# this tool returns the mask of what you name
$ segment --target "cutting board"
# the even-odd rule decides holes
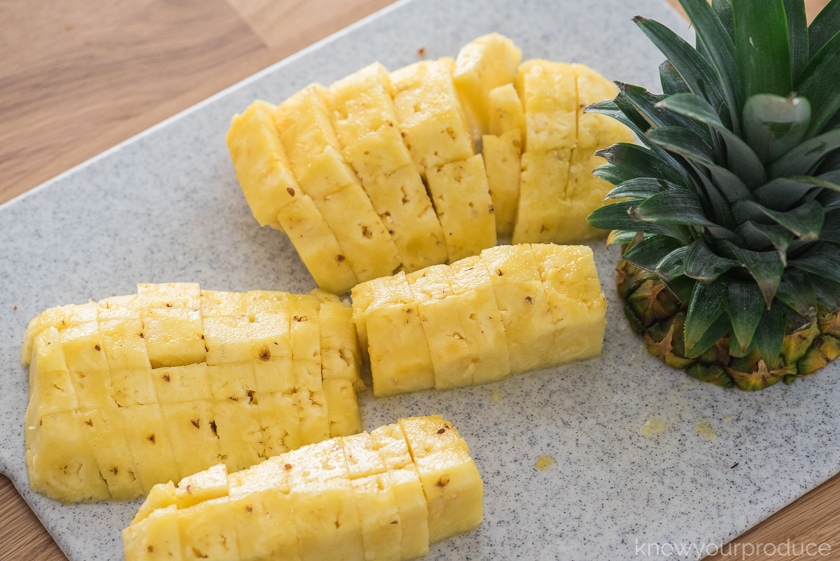
[[[26,370],[19,366],[19,351],[26,322],[46,307],[133,292],[136,282],[196,281],[215,290],[279,289],[305,292],[314,286],[287,240],[277,232],[258,228],[239,192],[223,141],[230,117],[258,97],[277,102],[314,80],[326,84],[378,59],[391,70],[425,57],[454,56],[462,45],[481,34],[496,30],[513,38],[528,57],[587,63],[611,78],[656,88],[656,66],[661,57],[629,20],[638,12],[686,32],[686,22],[662,2],[609,0],[571,1],[490,1],[416,0],[400,3],[206,101],[11,202],[0,208],[0,411],[0,471],[8,475],[72,561],[118,559],[122,556],[120,533],[135,513],[138,503],[63,506],[28,491],[23,460],[22,418],[26,400]],[[523,375],[484,387],[375,399],[368,393],[361,396],[364,425],[369,429],[407,415],[439,413],[454,421],[470,444],[486,485],[485,521],[477,531],[434,546],[428,559],[612,559],[673,558],[665,544],[721,545],[828,478],[837,470],[839,452],[832,445],[840,430],[836,365],[790,387],[778,386],[754,395],[699,384],[647,357],[640,340],[629,331],[613,296],[612,271],[618,255],[594,243],[597,262],[610,307],[604,355],[596,360]]]

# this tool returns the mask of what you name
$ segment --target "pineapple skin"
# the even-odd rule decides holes
[[[176,284],[138,285],[138,295],[105,299],[79,312],[77,307],[49,310],[31,321],[24,344],[30,349],[30,398],[25,417],[26,460],[32,489],[63,502],[129,500],[142,495],[156,484],[181,478],[221,462],[233,472],[311,442],[362,431],[356,390],[364,388],[359,376],[361,359],[352,322],[352,310],[335,297],[323,294],[299,295],[268,291],[237,293],[201,291],[197,284]],[[150,328],[173,335],[161,356],[174,365],[153,367],[148,348],[162,348],[146,338]],[[158,314],[159,310],[188,311],[201,325],[197,336],[195,319],[184,323],[182,314]],[[201,341],[201,356],[194,351],[194,339]]]
[[[428,553],[429,543],[474,529],[483,520],[483,483],[466,445],[453,425],[439,416],[407,418],[373,431],[312,444],[277,456],[244,470],[229,475],[222,464],[179,481],[155,486],[129,526],[123,532],[126,561],[161,559],[278,559],[291,561],[340,559],[349,561],[413,559]]]

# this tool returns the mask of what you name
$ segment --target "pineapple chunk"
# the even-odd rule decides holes
[[[295,200],[295,195],[299,188],[290,171],[288,160],[280,142],[273,115],[276,107],[266,102],[258,100],[254,102],[240,115],[234,116],[226,137],[226,141],[243,194],[255,218],[261,226],[269,225],[276,229],[283,229],[277,218],[281,210]]]
[[[455,62],[448,57],[433,61],[421,61],[392,72],[391,77],[397,120],[405,143],[421,174],[425,177],[430,168],[442,166],[449,163],[468,159],[475,154],[472,137],[464,110],[460,103],[452,78]]]
[[[123,531],[123,538],[126,561],[155,561],[159,560],[176,561],[182,561],[181,536],[178,522],[179,514],[176,504],[155,510],[142,520],[131,525]]]
[[[433,417],[401,419],[399,423],[403,431],[413,461],[416,465],[428,505],[430,541],[435,542],[470,530],[478,526],[483,519],[483,483],[474,462],[470,457],[467,444],[462,440],[453,426],[439,417]]]
[[[108,298],[86,310],[88,321],[77,323],[64,320],[83,317],[72,308],[68,311],[52,310],[32,322],[30,397],[25,418],[24,437],[33,488],[63,501],[131,499],[159,484],[221,462],[235,471],[308,443],[362,430],[354,384],[360,383],[360,360],[352,323],[352,310],[335,297],[321,294],[300,296],[274,291],[257,291],[245,294],[201,291],[197,285],[139,285],[137,296]],[[151,310],[196,310],[204,330],[197,335],[208,361],[153,368],[148,357],[140,319]],[[59,446],[53,459],[43,446],[66,437],[78,456],[70,462]],[[76,465],[74,478],[90,479],[83,483],[67,482],[51,473],[55,461],[65,466]],[[186,355],[171,354],[172,362],[188,362],[189,346],[176,346]],[[65,437],[56,421],[57,413],[76,433]],[[319,323],[323,309],[323,337]]]
[[[435,389],[447,389],[471,385],[475,368],[473,357],[466,339],[466,330],[463,323],[468,315],[467,309],[459,299],[453,297],[453,292],[447,278],[447,269],[445,265],[437,265],[406,276],[413,300],[418,303],[420,319],[429,349],[434,370]]]
[[[434,388],[434,368],[416,302],[413,298],[404,271],[392,277],[384,277],[355,286],[352,293],[354,322],[363,349],[368,353],[375,396],[384,396],[412,391]]]
[[[473,256],[453,263],[447,270],[455,299],[459,299],[470,313],[464,320],[468,345],[472,352],[475,369],[473,375],[473,384],[481,384],[502,379],[510,373],[510,357],[504,327],[488,272],[478,256]]]
[[[97,305],[93,302],[80,305],[72,305],[50,308],[41,313],[30,321],[25,332],[21,356],[21,364],[25,366],[29,365],[32,359],[33,343],[36,336],[45,329],[52,326],[60,332],[69,327],[97,321]]]
[[[181,558],[185,561],[204,559],[240,559],[240,554],[237,545],[237,539],[236,526],[230,524],[228,517],[231,510],[231,502],[227,495],[202,502],[187,508],[179,508],[177,518],[181,547]]]
[[[82,428],[84,423],[82,414],[77,411],[67,411],[46,414],[40,417],[31,435],[25,458],[28,470],[30,487],[35,491],[62,502],[92,502],[109,500],[111,496],[106,482],[100,475],[100,471],[94,459],[90,444]]]
[[[299,417],[301,438],[303,444],[318,442],[329,438],[329,419],[321,374],[320,337],[319,315],[320,301],[316,296],[307,295],[293,297],[291,303],[291,341],[293,361],[293,369],[295,376],[295,390],[294,399]]]
[[[514,244],[530,242],[550,242],[561,233],[574,226],[573,221],[568,218],[570,207],[573,202],[563,198],[563,191],[569,179],[569,159],[571,152],[567,150],[553,150],[545,153],[537,151],[524,153],[521,158],[520,196],[518,201],[517,216],[512,238]]]
[[[489,135],[483,135],[483,154],[486,170],[488,188],[494,211],[497,235],[502,236],[510,236],[513,232],[518,208],[520,192],[521,144],[521,133],[518,129],[509,131],[501,136]]]
[[[223,464],[218,464],[203,471],[188,476],[181,479],[174,491],[174,500],[180,510],[205,501],[227,496],[229,491],[228,471]]]
[[[473,40],[460,50],[455,62],[453,77],[456,88],[465,104],[475,128],[477,139],[489,132],[492,115],[492,106],[489,93],[496,88],[513,82],[516,76],[522,53],[510,39],[495,32]]]
[[[387,70],[378,62],[333,84],[329,89],[327,97],[333,122],[347,160],[356,172],[375,209],[388,229],[396,245],[404,268],[410,272],[446,260],[446,249],[440,224],[416,168],[397,128],[397,119],[391,95],[392,89]]]
[[[393,424],[380,427],[371,432],[371,443],[378,452],[386,468],[386,484],[393,490],[398,508],[402,532],[400,540],[402,559],[412,559],[427,555],[429,550],[428,508],[417,470],[411,458],[405,438],[399,424]]]
[[[352,486],[341,446],[336,439],[315,444],[287,453],[284,457],[284,468],[288,466],[290,494],[299,541],[302,561],[352,560],[364,559],[361,526]]]
[[[299,195],[295,202],[283,208],[278,214],[278,221],[290,239],[302,261],[320,288],[342,295],[359,282],[337,238],[310,197],[306,195]]]
[[[175,559],[275,559],[293,561],[313,560],[412,559],[428,553],[429,541],[471,529],[481,521],[483,493],[481,480],[467,452],[468,448],[451,424],[438,417],[414,418],[348,438],[338,438],[300,448],[229,475],[221,464],[179,482],[156,485],[123,535],[127,559],[156,559],[159,553]]]
[[[178,480],[181,474],[175,459],[174,447],[165,425],[160,406],[156,403],[141,405],[132,405],[124,407],[119,410],[123,419],[127,448],[137,461],[136,475],[144,490],[152,489],[155,484],[170,481]]]
[[[113,406],[109,410],[89,409],[80,414],[80,427],[90,445],[91,452],[98,468],[107,485],[111,498],[116,501],[130,500],[142,494],[143,490],[137,474],[137,463],[129,448],[127,453],[126,427],[117,407]]]
[[[493,89],[488,94],[490,110],[489,133],[496,136],[501,136],[513,130],[519,130],[522,137],[526,129],[525,115],[521,100],[513,84],[506,84]]]
[[[496,244],[496,222],[483,157],[477,154],[467,159],[453,162],[437,167],[430,167],[426,169],[428,184],[443,231],[449,260],[453,261],[476,254],[481,250]]]
[[[532,244],[531,249],[535,256],[548,299],[552,316],[556,325],[553,362],[568,362],[592,357],[601,354],[606,323],[606,299],[601,289],[591,250],[585,246],[557,246]]]
[[[498,246],[481,252],[481,259],[489,271],[498,307],[501,312],[509,349],[511,373],[516,373],[543,367],[549,365],[554,337],[554,324],[545,290],[539,275],[537,264],[527,245],[508,247]]]
[[[292,169],[304,193],[310,196],[337,239],[354,273],[360,281],[392,273],[400,264],[397,248],[355,175],[341,153],[341,146],[331,123],[324,96],[324,87],[312,85],[295,94],[278,106],[275,116],[282,143],[288,154]]]
[[[618,91],[615,85],[593,70],[583,65],[578,64],[574,66],[577,81],[578,101],[577,132],[577,144],[572,153],[569,179],[564,198],[570,203],[564,211],[568,221],[555,241],[580,241],[603,237],[606,231],[589,227],[585,219],[590,213],[601,206],[606,195],[612,187],[610,183],[593,175],[594,169],[606,163],[605,159],[594,154],[599,150],[606,148],[616,143],[634,143],[634,137],[626,126],[606,116],[584,111],[587,106],[595,102],[614,98]]]
[[[450,265],[438,265],[406,275],[402,274],[363,283],[353,289],[353,317],[359,333],[364,333],[369,352],[374,394],[378,396],[429,388],[433,379],[437,389],[484,383],[501,379],[511,374],[593,356],[601,350],[605,306],[603,302],[591,252],[583,248],[569,248],[548,244],[541,246],[522,245],[516,246],[497,246]],[[565,348],[577,335],[594,339],[573,349]],[[428,354],[419,341],[426,341]],[[585,303],[574,302],[576,297],[583,298]]]

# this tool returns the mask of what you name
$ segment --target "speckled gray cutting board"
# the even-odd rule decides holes
[[[0,464],[72,561],[122,559],[121,529],[129,523],[139,503],[63,506],[28,491],[23,456],[22,422],[27,395],[27,371],[19,365],[19,350],[27,321],[46,307],[134,292],[136,282],[199,281],[205,288],[223,290],[278,289],[305,291],[314,286],[289,243],[278,232],[258,227],[239,192],[223,141],[230,117],[256,98],[278,101],[314,80],[326,84],[378,59],[391,69],[416,61],[421,46],[428,57],[452,56],[471,38],[495,30],[514,38],[526,56],[587,63],[612,78],[656,87],[656,66],[661,57],[629,20],[638,12],[689,33],[687,24],[661,0],[476,1],[420,0],[400,3],[226,91],[0,208]],[[612,268],[617,258],[597,243],[594,248],[611,309],[603,357],[549,371],[531,373],[486,386],[440,393],[428,392],[376,400],[367,393],[361,397],[364,425],[369,429],[408,415],[440,413],[455,422],[469,443],[486,485],[485,520],[478,530],[433,546],[428,559],[620,560],[658,557],[656,544],[723,544],[838,471],[840,423],[838,364],[793,385],[748,395],[694,382],[647,356],[640,341],[628,329],[614,297]],[[666,429],[650,437],[641,428],[653,417]],[[535,467],[542,456],[555,460],[546,470]],[[663,558],[679,558],[669,547],[658,549]]]

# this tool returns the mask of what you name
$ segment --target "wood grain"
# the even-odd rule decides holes
[[[116,0],[109,1],[3,0],[0,4],[0,201],[5,202],[191,105],[394,1],[388,0]],[[840,553],[840,475],[739,537],[732,545],[780,544],[828,544]],[[6,478],[0,476],[0,561],[62,561],[66,559]],[[793,557],[762,554],[744,557],[751,561],[783,561]],[[811,18],[828,0],[806,0]],[[713,560],[741,559],[741,555],[717,555]],[[838,553],[823,559],[840,558]]]

